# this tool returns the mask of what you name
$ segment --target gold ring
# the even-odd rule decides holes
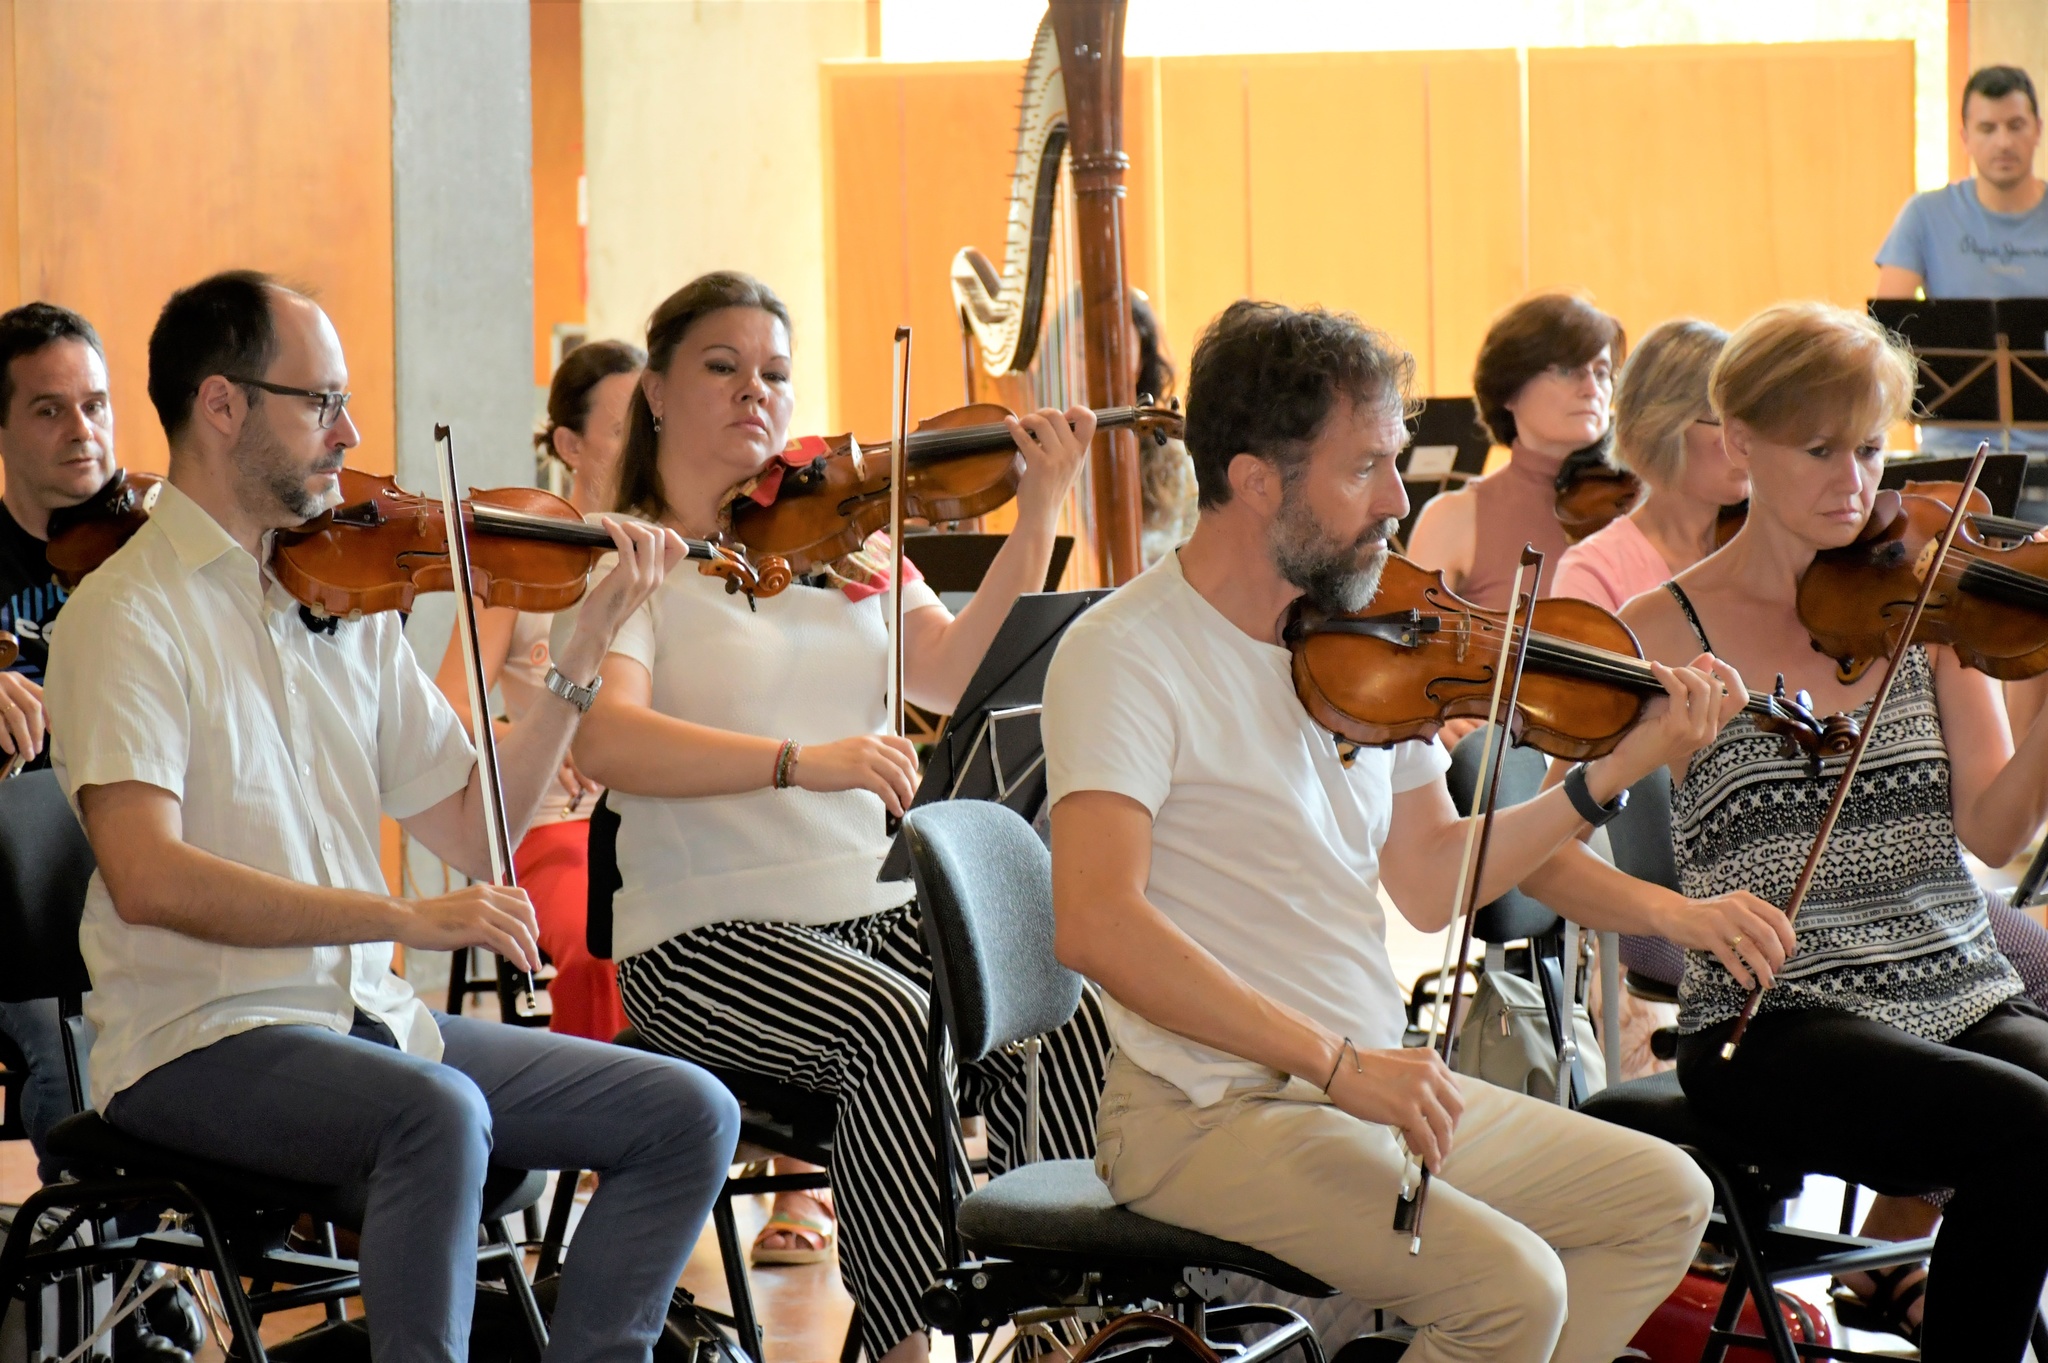
[[[1732,950],[1738,948],[1744,939],[1746,935],[1738,933],[1733,937],[1729,939],[1728,944]]]

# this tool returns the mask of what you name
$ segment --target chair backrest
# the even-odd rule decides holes
[[[1474,920],[1474,936],[1485,942],[1502,943],[1540,937],[1558,926],[1557,914],[1518,889],[1512,889],[1479,909]],[[1549,761],[1535,749],[1510,746],[1506,751],[1500,773],[1497,807],[1503,809],[1539,796]],[[1452,799],[1462,816],[1475,808],[1478,774],[1489,726],[1483,726],[1464,737],[1453,750],[1446,782]]]
[[[617,860],[617,839],[620,823],[620,816],[610,808],[608,791],[593,808],[588,823],[588,856],[586,948],[595,959],[611,959],[613,936],[613,898],[623,884]]]
[[[1636,878],[1674,890],[1678,888],[1672,833],[1671,785],[1667,768],[1659,768],[1632,787],[1625,808],[1606,825],[1616,867]]]
[[[90,977],[79,949],[79,926],[87,888],[95,868],[91,847],[52,770],[41,770],[0,782],[0,943],[0,1002],[18,1002],[83,994],[91,989]]]
[[[1045,1034],[1064,1024],[1078,1007],[1083,987],[1079,975],[1060,964],[1055,955],[1050,853],[1025,819],[998,803],[964,800],[927,805],[908,812],[903,829],[935,970],[935,993],[961,1063],[972,1063],[1013,1042]]]

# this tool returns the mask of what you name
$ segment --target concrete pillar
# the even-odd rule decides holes
[[[396,466],[401,484],[424,493],[437,489],[431,431],[436,421],[451,425],[464,480],[478,488],[534,481],[531,432],[534,415],[530,53],[529,18],[525,0],[393,0],[391,7],[392,117],[397,445]]]

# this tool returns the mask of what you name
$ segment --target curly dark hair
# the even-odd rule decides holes
[[[1190,366],[1184,439],[1196,471],[1200,508],[1216,508],[1231,501],[1228,467],[1237,454],[1248,453],[1272,463],[1292,479],[1340,395],[1359,405],[1398,405],[1405,417],[1417,409],[1413,391],[1416,368],[1413,356],[1389,335],[1365,325],[1353,315],[1245,299],[1231,304],[1204,330]]]

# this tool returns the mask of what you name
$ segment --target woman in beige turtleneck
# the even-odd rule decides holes
[[[1524,299],[1499,316],[1488,330],[1475,366],[1473,387],[1481,421],[1493,438],[1510,449],[1510,462],[1455,492],[1439,496],[1424,506],[1410,537],[1407,556],[1421,566],[1441,570],[1450,588],[1485,607],[1503,608],[1522,545],[1533,544],[1546,558],[1538,595],[1545,595],[1567,542],[1554,514],[1554,479],[1566,456],[1597,441],[1608,428],[1614,375],[1625,355],[1626,337],[1619,322],[1583,299],[1553,292]]]

